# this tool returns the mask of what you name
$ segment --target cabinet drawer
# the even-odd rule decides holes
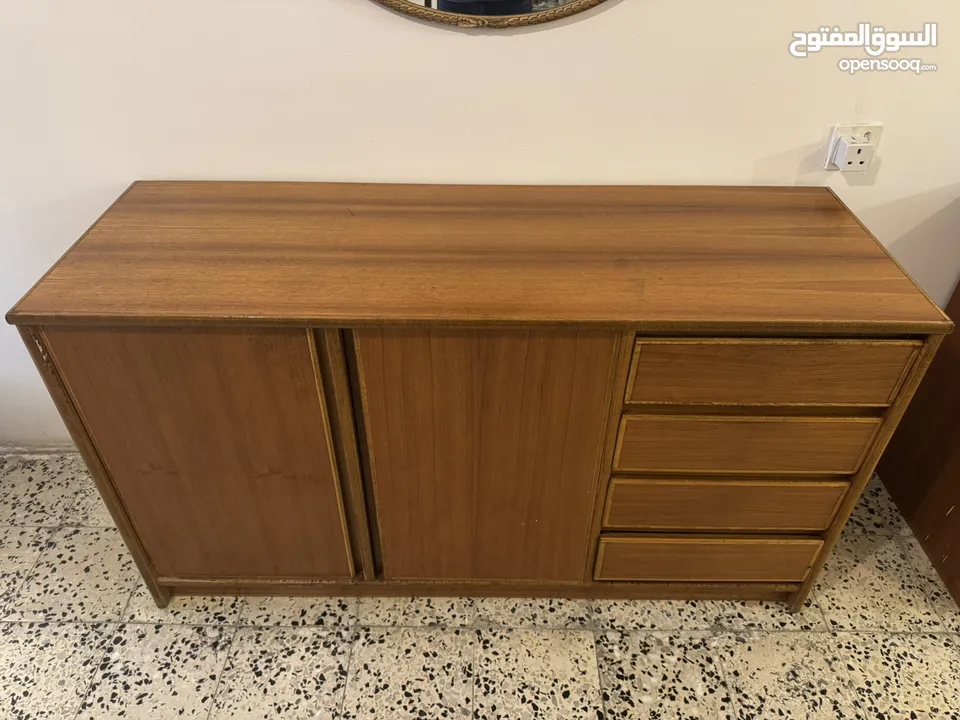
[[[620,471],[641,471],[727,473],[852,474],[859,468],[863,456],[881,422],[878,418],[648,415],[625,415],[621,420],[614,469]]]
[[[595,580],[614,581],[779,582],[798,582],[803,581],[823,544],[820,539],[780,537],[748,538],[743,537],[605,536],[600,541]]]
[[[848,340],[694,339],[647,339],[636,342],[625,402],[635,403],[796,404],[855,405],[884,406],[892,402],[922,342],[916,341]]]
[[[746,530],[774,532],[799,531],[821,531],[828,527],[839,504],[850,484],[842,481],[730,480],[710,480],[615,478],[610,483],[604,515],[604,527],[609,529],[710,530]]]

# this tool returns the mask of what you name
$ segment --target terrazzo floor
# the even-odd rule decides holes
[[[323,720],[331,718],[507,718],[511,720],[647,718],[960,718],[960,614],[880,484],[874,480],[832,556],[810,602],[799,615],[789,615],[777,604],[722,602],[650,602],[483,599],[400,599],[180,598],[163,612],[152,604],[77,455],[0,457],[0,718],[281,718]]]

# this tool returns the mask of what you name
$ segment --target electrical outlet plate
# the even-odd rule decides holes
[[[840,138],[846,138],[852,141],[868,142],[873,145],[873,151],[876,156],[883,131],[883,124],[879,122],[863,122],[850,124],[838,124],[833,128],[828,145],[824,169],[829,170],[839,170],[833,161]]]

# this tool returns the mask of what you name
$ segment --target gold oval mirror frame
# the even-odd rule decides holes
[[[559,4],[550,3],[554,7],[517,15],[483,15],[449,12],[433,7],[439,3],[429,0],[373,0],[378,3],[396,11],[421,19],[464,28],[486,28],[497,29],[525,27],[568,17],[601,4],[607,0],[559,0]],[[464,2],[464,5],[494,5],[497,0],[488,2]]]

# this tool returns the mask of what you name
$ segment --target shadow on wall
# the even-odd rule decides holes
[[[753,163],[754,177],[762,184],[817,185],[823,184],[824,169],[823,165],[828,143],[826,139],[820,143],[814,143],[797,147],[778,153],[760,158]]]
[[[898,261],[941,307],[945,305],[960,277],[960,183],[904,198],[858,212],[867,227],[873,229]]]

